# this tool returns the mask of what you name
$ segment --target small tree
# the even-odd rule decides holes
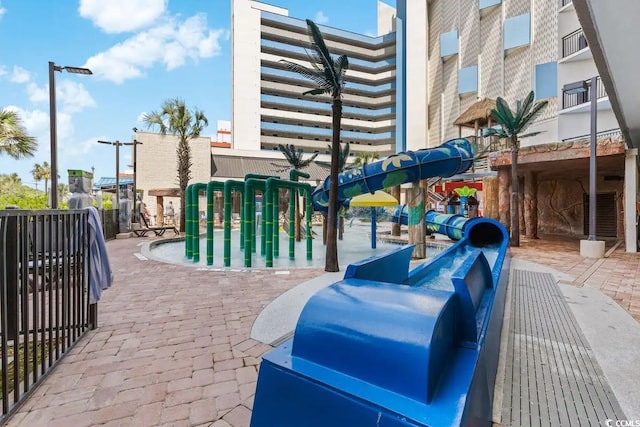
[[[191,169],[192,163],[191,152],[189,143],[191,140],[199,137],[202,131],[208,124],[208,120],[202,111],[197,109],[189,110],[186,106],[184,100],[177,98],[166,100],[159,111],[155,111],[149,114],[145,114],[143,120],[148,128],[157,127],[162,135],[170,134],[178,137],[177,158],[177,178],[180,191],[180,231],[184,231],[185,227],[185,192],[191,178]]]
[[[332,101],[332,125],[333,129],[329,196],[327,218],[327,242],[325,262],[325,272],[339,272],[337,245],[337,228],[336,219],[338,208],[338,188],[340,131],[342,114],[342,93],[345,82],[345,74],[349,66],[347,55],[342,55],[334,59],[331,55],[317,26],[313,21],[306,19],[312,50],[308,55],[311,68],[292,62],[284,60],[280,61],[291,71],[295,72],[316,83],[317,88],[304,92],[303,95],[309,94],[314,95],[328,94]]]
[[[541,101],[534,104],[535,95],[532,90],[525,100],[517,102],[517,108],[515,112],[511,110],[507,102],[499,96],[496,101],[496,108],[491,110],[491,115],[501,127],[499,129],[493,128],[485,129],[483,136],[489,136],[494,135],[509,141],[511,150],[511,183],[510,214],[511,246],[519,246],[520,237],[519,218],[519,192],[517,167],[519,146],[519,139],[535,136],[541,132],[534,132],[521,135],[532,122],[542,109],[547,105],[548,101]]]
[[[354,162],[355,167],[356,166],[363,166],[374,161],[379,159],[379,154],[376,152],[361,152],[356,155]]]
[[[26,157],[34,157],[37,147],[37,139],[28,135],[20,117],[15,111],[4,109],[0,109],[0,154],[6,154],[15,159],[20,159]]]
[[[311,157],[303,160],[304,152],[301,148],[297,148],[292,144],[283,145],[279,143],[278,148],[283,154],[291,169],[300,170],[312,163],[319,153],[317,152],[313,153]],[[298,198],[296,193],[295,201],[295,240],[300,243],[301,240],[301,218]],[[279,169],[278,172],[286,171],[286,169]],[[288,191],[296,191],[291,189]],[[289,229],[289,233],[291,233],[291,229]]]

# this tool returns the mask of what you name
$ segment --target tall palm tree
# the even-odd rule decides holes
[[[47,201],[48,199],[48,183],[51,177],[51,168],[48,162],[44,161],[42,165],[40,165],[41,177],[42,180],[44,180],[45,188],[45,194]]]
[[[191,153],[189,142],[193,139],[199,137],[202,131],[208,124],[208,120],[202,111],[198,109],[189,110],[185,105],[185,101],[179,98],[164,101],[159,111],[155,111],[144,115],[143,120],[148,129],[153,127],[157,127],[162,135],[170,134],[178,137],[177,158],[177,178],[180,191],[180,207],[181,211],[180,220],[180,231],[184,231],[185,227],[185,191],[191,177],[191,168],[192,164]]]
[[[35,182],[35,186],[36,192],[38,189],[38,183],[42,178],[42,168],[40,164],[36,163],[33,168],[30,172]]]
[[[284,156],[288,163],[290,168],[296,170],[300,170],[306,167],[312,163],[318,155],[317,150],[310,158],[304,159],[304,152],[301,148],[297,148],[292,144],[279,144],[278,147]],[[301,240],[301,218],[298,197],[295,197],[295,240],[300,243]],[[285,168],[283,169],[279,169],[278,172],[281,172],[289,168]],[[281,165],[272,164],[276,167]]]
[[[0,154],[4,153],[15,159],[34,156],[37,148],[37,142],[36,138],[28,135],[20,117],[15,111],[4,109],[0,109]]]
[[[350,145],[348,142],[341,146],[339,157],[339,172],[343,172],[348,167],[347,162],[349,157],[350,149]],[[340,215],[339,219],[338,230],[338,240],[343,240],[344,228],[344,215]],[[325,167],[330,167],[330,163],[318,161],[317,163]],[[326,238],[325,232],[326,230],[326,223],[325,221],[323,231],[323,237]],[[332,150],[332,145],[328,145],[329,150],[330,154]]]
[[[337,224],[336,219],[338,207],[338,176],[339,172],[340,132],[342,113],[342,93],[345,83],[345,74],[349,66],[347,55],[342,55],[336,58],[332,57],[316,24],[312,21],[307,19],[308,33],[312,48],[308,53],[310,67],[284,60],[280,60],[288,70],[295,72],[314,82],[318,87],[302,94],[317,95],[326,94],[331,97],[332,105],[332,126],[333,130],[332,141],[329,199],[327,217],[328,228],[327,233],[327,242],[325,262],[325,271],[330,272],[339,271],[337,247]]]
[[[493,128],[484,129],[483,136],[487,136],[496,135],[500,138],[508,140],[511,148],[511,185],[510,208],[510,224],[511,236],[510,240],[511,246],[519,246],[520,238],[519,213],[519,191],[517,167],[519,146],[520,139],[535,136],[541,132],[533,132],[521,135],[532,122],[539,113],[548,103],[547,100],[534,103],[535,96],[534,91],[531,91],[524,101],[517,101],[517,107],[515,112],[513,112],[506,101],[499,96],[496,101],[496,108],[491,110],[491,115],[501,127],[499,129]]]

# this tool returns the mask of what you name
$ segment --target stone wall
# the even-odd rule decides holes
[[[589,191],[588,177],[570,179],[566,178],[547,179],[538,181],[538,233],[578,235],[584,235],[584,216],[583,195]],[[618,238],[624,238],[623,207],[623,181],[605,181],[600,178],[597,184],[598,193],[616,193],[616,208],[618,213]]]

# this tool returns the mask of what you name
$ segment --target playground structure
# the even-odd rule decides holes
[[[224,267],[230,267],[231,229],[231,192],[239,193],[242,198],[240,216],[240,248],[244,250],[244,267],[251,267],[251,255],[256,252],[255,196],[258,191],[263,192],[260,238],[260,254],[266,257],[266,267],[273,267],[273,258],[279,256],[279,237],[277,191],[281,188],[290,188],[289,223],[293,224],[295,220],[295,192],[299,191],[307,196],[306,229],[311,230],[311,206],[324,214],[328,208],[330,176],[312,192],[310,185],[297,182],[297,177],[307,175],[292,169],[289,181],[265,175],[246,175],[244,181],[229,180],[224,182],[212,181],[207,184],[199,183],[189,185],[186,192],[185,233],[185,257],[199,263],[199,192],[206,191],[207,197],[207,265],[213,265],[213,221],[213,191],[224,191]],[[469,169],[474,160],[468,139],[460,138],[448,141],[434,148],[399,153],[382,160],[340,173],[338,177],[338,202],[343,204],[353,197],[402,184],[438,176],[447,177],[462,173]],[[306,234],[307,241],[306,259],[312,259],[311,247],[312,232]],[[289,257],[294,260],[294,234],[289,232]]]
[[[283,427],[306,426],[452,426],[469,425],[490,426],[509,264],[507,231],[499,222],[484,218],[471,218],[433,213],[428,217],[432,228],[446,233],[457,242],[441,254],[409,271],[412,244],[348,266],[343,280],[317,292],[306,304],[299,318],[293,337],[262,358],[251,422],[252,427],[277,425]]]

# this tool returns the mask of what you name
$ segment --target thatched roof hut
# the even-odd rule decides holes
[[[492,123],[491,110],[496,108],[496,101],[489,98],[485,98],[476,102],[472,105],[455,120],[454,124],[460,128],[465,127],[477,129],[485,127],[491,127]]]

